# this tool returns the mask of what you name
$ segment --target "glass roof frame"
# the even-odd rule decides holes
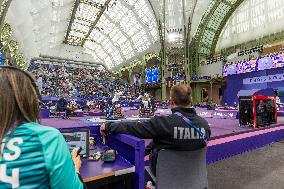
[[[84,0],[76,0],[73,9],[72,14],[66,34],[64,42],[70,45],[77,46],[81,46],[97,60],[95,61],[105,62],[108,67],[111,68],[119,65],[134,57],[135,55],[143,52],[150,48],[159,38],[158,25],[154,10],[152,8],[148,0],[98,0],[94,1]],[[92,46],[99,43],[101,44],[95,46],[103,50],[96,51]],[[106,55],[98,55],[98,53],[103,53]]]
[[[1,0],[0,11],[0,21],[1,27],[3,26],[6,14],[10,5],[12,1],[13,0],[3,0],[2,2]]]
[[[197,46],[198,51],[201,55],[208,56],[213,55],[216,45],[222,29],[230,16],[234,11],[243,1],[244,0],[224,0],[220,1],[216,0],[213,0],[210,5],[199,25],[198,29],[195,35],[195,41],[197,42],[198,48]]]

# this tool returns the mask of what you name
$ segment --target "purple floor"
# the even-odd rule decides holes
[[[233,133],[238,133],[238,132],[250,130],[252,128],[244,128],[239,126],[239,120],[237,119],[227,119],[209,118],[204,118],[207,120],[212,131],[211,137],[213,137],[225,135]]]
[[[249,130],[248,128],[242,128],[238,126],[238,120],[225,119],[211,118],[205,118],[208,122],[211,128],[212,132],[212,137],[225,135]],[[67,120],[66,120],[59,118],[50,118],[42,119],[41,124],[57,128],[80,127],[81,126],[89,126],[93,124],[90,124],[84,123],[80,120],[91,118],[89,117],[74,117]]]
[[[41,120],[41,124],[46,126],[50,126],[56,128],[62,128],[75,127],[88,126],[92,124],[83,123],[81,120],[84,119],[93,118],[89,116],[85,116],[83,117],[71,117],[70,119],[52,118],[45,118]]]
[[[220,137],[220,136],[232,134],[250,130],[253,128],[245,128],[239,127],[238,120],[239,119],[225,119],[217,118],[205,117],[207,116],[203,117],[207,120],[211,128],[212,133],[211,137]],[[83,126],[91,126],[92,124],[83,123],[81,120],[91,118],[90,116],[86,116],[84,117],[71,117],[70,119],[66,120],[59,118],[48,118],[42,119],[41,123],[44,125],[53,127],[58,128],[78,127]],[[123,110],[124,114],[124,115],[129,116],[136,115],[138,114],[138,110],[134,110],[127,109]],[[169,109],[160,109],[156,112],[157,114],[158,115],[166,115],[171,113]],[[278,124],[282,124],[284,123],[284,119],[280,118],[279,119]],[[198,109],[197,112],[199,111]]]

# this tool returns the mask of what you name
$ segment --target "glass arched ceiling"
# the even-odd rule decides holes
[[[74,0],[12,0],[11,4],[7,13],[6,20],[11,26],[13,30],[13,37],[19,42],[19,46],[22,50],[28,59],[38,57],[42,54],[46,54],[50,50],[59,47],[64,39],[64,35],[66,31],[68,19],[70,18],[70,13]]]
[[[163,21],[163,14],[164,10],[163,5],[165,1],[165,14],[166,42],[166,46],[171,47],[182,47],[184,44],[184,26],[188,27],[188,22],[191,21],[191,28],[190,37],[192,37],[195,32],[202,17],[207,8],[212,0],[150,0],[151,4],[152,4],[155,11],[159,20]]]
[[[148,0],[111,0],[110,5],[115,2],[116,4],[103,12],[95,24],[90,22],[95,21],[97,8],[95,7],[96,3],[106,1],[94,0],[13,0],[6,16],[6,20],[11,26],[13,30],[13,36],[19,43],[19,47],[29,59],[43,55],[49,56],[89,62],[106,64],[109,68],[122,63],[139,56],[148,51],[159,51],[160,46],[158,38],[158,29],[155,17]],[[82,46],[74,46],[78,40],[73,40],[71,35],[66,44],[67,30],[70,29],[69,34],[80,36],[79,28],[83,32],[88,30],[89,35]],[[75,9],[76,1],[78,4],[84,4],[79,10]],[[68,27],[74,9],[74,17],[71,25],[72,27]],[[85,28],[91,28],[94,25],[93,29],[89,30]],[[75,20],[75,16],[79,19]]]
[[[132,59],[148,51],[159,50],[160,46],[158,38],[158,28],[154,13],[155,12],[159,20],[163,20],[163,11],[162,0],[111,0],[109,3],[105,0],[41,0],[13,0],[9,9],[7,16],[7,22],[11,25],[14,32],[14,36],[19,43],[19,48],[24,48],[23,52],[27,56],[31,58],[43,55],[58,56],[62,58],[68,58],[81,60],[83,56],[85,61],[104,63],[110,68]],[[184,0],[184,14],[176,7],[181,7],[182,0],[166,0],[166,19],[168,19],[165,26],[168,31],[183,28],[185,19],[188,24],[188,18],[193,15],[191,29],[191,37],[197,31],[198,36],[205,41],[210,35],[202,29],[217,32],[206,25],[212,17],[214,11],[219,10],[216,5],[224,4],[230,6],[241,0],[214,0],[215,3],[207,13],[209,16],[203,16],[209,5],[212,1],[208,0]],[[97,19],[96,15],[97,9],[96,4],[91,2],[100,2],[110,4],[107,10],[103,11]],[[83,1],[87,11],[82,12],[82,7],[77,11],[78,7]],[[196,1],[196,7],[193,13],[192,5]],[[74,45],[62,45],[63,41]],[[85,37],[84,44],[80,46],[83,37]],[[78,28],[82,29],[82,32],[78,32]],[[87,19],[91,19],[92,24],[88,21]],[[92,14],[94,18],[89,18]],[[93,58],[88,54],[93,54]],[[71,34],[76,36],[72,38]],[[206,47],[210,49],[210,45]],[[114,1],[117,4],[113,5]],[[184,16],[181,21],[181,16]],[[203,19],[205,17],[210,19]],[[154,10],[152,10],[151,4]]]
[[[243,2],[240,6],[230,18],[227,23],[223,29],[217,44],[216,50],[220,50],[229,47],[259,38],[276,32],[283,31],[284,27],[284,21],[283,23],[284,13],[284,0],[248,0]]]
[[[94,57],[95,61],[105,63],[109,69],[110,68],[117,66],[146,51],[158,42],[158,28],[156,19],[148,1],[144,0],[98,0],[94,1],[88,0],[76,0],[74,6],[72,15],[65,38],[65,43],[76,46],[82,46]]]
[[[217,42],[222,29],[231,15],[235,10],[244,0],[212,0],[211,3],[207,9],[200,23],[197,31],[195,36],[195,40],[197,43],[195,48],[197,48],[199,53],[202,55],[206,56],[213,55],[215,51],[216,44]]]

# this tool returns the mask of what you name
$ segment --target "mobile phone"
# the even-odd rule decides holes
[[[81,147],[77,147],[73,149],[71,153],[72,155],[75,154],[76,154],[76,156],[80,155],[81,150],[82,152],[82,147],[80,146]]]

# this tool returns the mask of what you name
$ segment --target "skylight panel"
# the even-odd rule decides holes
[[[110,41],[106,38],[105,37],[104,43],[105,41],[104,49],[109,50],[110,48],[112,51],[112,45]],[[112,52],[110,52],[110,53],[111,53]],[[109,52],[109,51],[108,51],[108,52]]]
[[[90,39],[91,39],[97,43],[103,43],[101,42],[105,39],[104,38],[101,32],[97,31],[93,31],[90,35]]]
[[[134,56],[134,52],[131,46],[129,41],[125,41],[124,43],[120,44],[121,48],[121,50],[126,59],[128,59]]]
[[[107,38],[104,36],[100,37],[103,39],[100,44],[103,48],[107,45]]]
[[[143,51],[149,46],[149,42],[146,36],[146,35],[145,31],[141,30],[141,31],[137,33],[137,34],[132,37],[133,41],[135,41],[134,46],[135,44],[135,46],[138,51],[138,52],[142,52]]]
[[[108,66],[110,67],[114,67],[115,66],[114,62],[110,57],[106,57],[105,61]]]
[[[120,23],[120,25],[124,32],[125,32],[129,35],[133,35],[133,33],[129,33],[129,31],[131,28],[132,30],[134,26],[138,24],[135,19],[133,14],[131,13],[130,13],[122,19]],[[134,32],[135,34],[135,31]]]
[[[236,4],[234,3],[238,0],[227,0],[227,2],[229,2],[231,4]]]
[[[89,41],[87,41],[84,46],[85,52],[89,54],[91,54],[95,52],[90,48],[91,44]]]
[[[145,5],[147,8],[147,6],[144,0],[139,0],[134,4],[134,8],[137,10],[141,9],[145,9]]]
[[[118,43],[116,44],[120,45],[126,41],[127,41],[127,39],[118,28],[113,28],[112,32],[109,34],[109,37],[115,42],[113,43]]]
[[[97,23],[98,28],[102,28],[103,33],[108,34],[116,27],[115,24],[114,24],[107,19],[106,18],[105,16],[102,16],[98,24]]]
[[[70,35],[80,38],[83,38],[84,36],[84,34],[76,31],[75,30],[71,30],[73,31],[70,31]]]
[[[217,8],[213,14],[212,18],[209,22],[208,24],[208,28],[213,28],[211,29],[217,30],[221,23],[221,22],[227,13],[230,9],[230,6],[227,5],[223,3],[221,3]]]
[[[158,40],[158,31],[154,29],[151,29],[150,32],[152,36],[154,41],[153,42],[157,40]]]
[[[202,52],[200,53],[209,54],[210,52],[210,50],[208,48],[202,47],[201,47],[200,51]]]
[[[69,37],[67,41],[69,44],[79,45],[81,40],[82,39],[75,36],[69,35]]]
[[[97,13],[98,15],[99,10],[98,8],[88,5],[82,3],[82,4],[79,5],[78,10],[76,14],[76,17],[81,17],[87,20],[94,21],[96,17]]]
[[[106,53],[102,48],[102,47],[98,45],[94,45],[94,50],[96,53],[96,54],[100,59],[105,60],[108,55]]]
[[[89,54],[91,54],[95,60],[95,61],[99,62],[103,61],[96,55],[97,54],[93,52],[95,51],[90,51]]]
[[[87,26],[82,25],[77,23],[73,23],[72,26],[72,30],[70,31],[75,31],[83,33],[87,33],[89,29],[89,27]]]
[[[112,20],[115,22],[119,22],[127,13],[129,10],[128,8],[124,6],[118,1],[117,1],[116,5],[110,9],[107,13],[111,19]]]
[[[145,3],[144,1],[138,1],[140,2],[144,2],[139,4],[139,3],[135,4],[135,10],[137,13],[142,22],[146,25],[146,27],[152,26],[153,24],[154,17],[150,14],[150,11],[148,7]],[[141,6],[139,8],[138,4],[139,5]]]
[[[124,61],[123,60],[119,52],[111,48],[108,50],[109,54],[111,54],[112,58],[116,64],[120,64]]]
[[[80,0],[78,7],[76,6],[74,17],[69,26],[69,30],[66,35],[67,35],[66,42],[73,45],[83,46],[89,54],[90,53],[95,58],[102,61],[111,66],[123,63],[123,62],[135,56],[135,53],[144,51],[151,46],[150,45],[158,40],[158,30],[155,16],[149,5],[147,0],[121,0],[111,1],[108,8],[104,9],[100,6],[95,6],[96,4],[101,3],[105,5],[106,0]],[[103,13],[98,17],[99,13]]]
[[[205,30],[204,37],[202,39],[202,43],[207,44],[205,45],[209,45],[212,44],[215,34],[214,32],[209,30]]]
[[[90,20],[88,20],[84,18],[80,17],[76,17],[74,20],[74,23],[79,23],[86,26],[91,26],[93,22]]]
[[[125,0],[123,1],[132,6],[136,4],[137,2],[137,0]]]

